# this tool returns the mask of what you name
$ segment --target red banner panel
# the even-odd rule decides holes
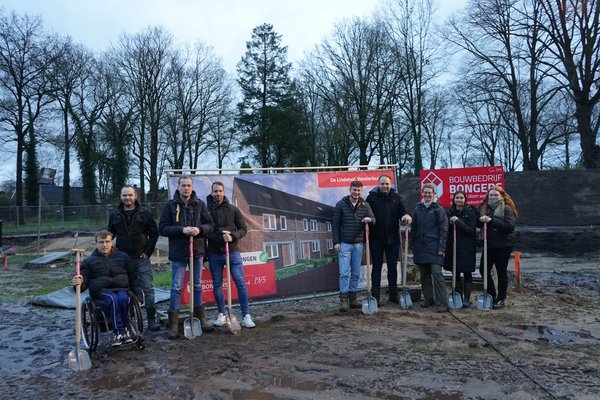
[[[394,183],[394,173],[390,170],[372,170],[369,171],[321,172],[317,173],[318,184],[318,188],[344,187],[350,187],[351,182],[356,180],[362,182],[364,186],[378,186],[378,179],[381,175],[386,174],[390,176],[392,180],[392,186]]]
[[[256,264],[244,267],[244,273],[246,284],[249,294],[249,298],[267,296],[276,294],[275,265],[271,262],[261,264]],[[201,276],[202,296],[203,303],[215,302],[213,291],[212,277],[208,269],[203,268]],[[184,273],[184,280],[180,304],[189,304],[190,297],[189,284],[189,270]],[[223,292],[226,299],[227,293],[227,278],[226,271],[224,268],[223,275]],[[238,296],[237,289],[232,279],[232,299],[237,300]]]
[[[467,203],[476,207],[484,198],[490,188],[496,185],[504,186],[504,172],[502,166],[492,166],[490,167],[480,167],[449,169],[427,170],[420,171],[420,187],[427,183],[434,185],[440,204],[445,207],[450,207],[454,193],[458,191],[464,191],[467,195]]]

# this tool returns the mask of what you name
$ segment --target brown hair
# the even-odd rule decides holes
[[[354,187],[361,188],[363,187],[363,183],[357,180],[353,180],[355,181],[352,181],[350,187]]]
[[[489,188],[484,199],[479,206],[479,210],[483,209],[487,213],[489,210],[488,200],[490,191],[494,190],[498,192],[502,198],[504,202],[505,206],[510,207],[516,219],[518,214],[516,207],[510,195],[500,186],[496,184],[496,186]]]
[[[110,231],[106,230],[99,230],[95,235],[95,240],[97,243],[98,239],[100,239],[109,238],[109,236],[111,240],[113,239],[113,235]]]
[[[225,189],[225,185],[221,182],[220,181],[216,181],[212,183],[211,188],[211,193],[213,189],[214,191],[214,186],[216,185],[222,187],[224,189]]]
[[[452,197],[452,205],[455,205],[455,198],[458,194],[462,194],[465,198],[465,202],[464,206],[467,207],[468,207],[468,205],[467,196],[465,192],[461,190],[459,190],[454,193]]]

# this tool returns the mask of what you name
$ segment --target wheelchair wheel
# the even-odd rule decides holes
[[[99,340],[100,327],[99,325],[96,305],[88,297],[83,303],[81,309],[82,319],[81,330],[83,345],[84,349],[88,350],[90,353],[94,353],[97,349]]]
[[[129,313],[129,325],[128,329],[131,335],[135,342],[139,343],[143,343],[142,333],[143,331],[143,319],[141,307],[139,303],[136,298],[131,298],[130,302]]]

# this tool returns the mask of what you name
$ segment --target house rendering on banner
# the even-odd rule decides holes
[[[261,249],[267,253],[270,261],[274,263],[276,269],[295,264],[300,260],[307,259],[319,259],[334,253],[332,234],[332,223],[334,211],[334,207],[298,196],[250,182],[239,178],[234,178],[232,201],[240,210],[244,216],[249,231],[244,239],[244,247],[254,249]]]

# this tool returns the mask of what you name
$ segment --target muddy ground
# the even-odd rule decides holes
[[[71,372],[66,355],[74,348],[74,311],[28,305],[29,297],[16,295],[14,288],[29,282],[33,285],[58,276],[68,282],[73,270],[71,265],[59,265],[55,268],[32,269],[18,263],[0,274],[0,320],[0,398],[97,399],[131,398],[136,399],[552,399],[600,399],[600,254],[570,258],[526,253],[521,257],[522,287],[518,291],[512,283],[506,309],[486,312],[471,309],[440,313],[417,307],[407,312],[393,305],[383,305],[375,316],[365,316],[360,310],[342,315],[337,311],[338,299],[333,297],[263,305],[252,304],[250,308],[258,327],[234,336],[225,329],[190,340],[167,340],[165,331],[145,333],[146,349],[118,348],[92,360],[92,368],[84,372]],[[159,308],[164,311],[168,305],[162,303]]]

